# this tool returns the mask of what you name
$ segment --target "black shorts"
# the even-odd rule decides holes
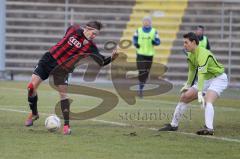
[[[152,65],[153,57],[154,56],[146,56],[138,54],[137,55],[137,66],[138,70],[149,70],[150,71]]]
[[[50,53],[51,52],[46,52],[41,58],[38,63],[33,72],[33,74],[37,75],[38,76],[43,80],[46,80],[52,73],[53,77],[54,83],[56,85],[66,85],[68,82],[68,72],[67,72],[60,67],[57,62],[56,59],[54,59]]]

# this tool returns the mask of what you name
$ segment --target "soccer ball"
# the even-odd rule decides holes
[[[46,118],[45,123],[45,127],[46,127],[48,131],[53,132],[57,130],[61,127],[61,123],[60,118],[55,115],[50,115],[50,116]]]

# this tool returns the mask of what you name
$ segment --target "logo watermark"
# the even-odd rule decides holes
[[[112,62],[110,67],[111,71],[111,79],[116,92],[117,92],[118,96],[112,92],[100,89],[82,85],[70,84],[67,85],[67,93],[76,94],[99,98],[103,101],[97,105],[93,108],[87,111],[83,112],[76,113],[70,112],[70,119],[83,120],[97,117],[98,116],[110,111],[115,107],[116,107],[119,101],[119,95],[128,105],[134,105],[138,96],[137,91],[130,88],[139,85],[139,78],[146,76],[149,77],[146,84],[150,84],[155,86],[153,89],[144,90],[144,96],[156,96],[167,92],[171,90],[173,86],[169,81],[164,80],[163,76],[167,69],[165,65],[159,63],[155,63],[150,61],[151,66],[151,70],[143,69],[144,70],[139,70],[136,65],[136,62],[127,62],[127,56],[124,52],[120,52],[119,57]],[[100,65],[104,64],[104,59],[102,56],[98,56],[94,54],[88,54],[84,53],[83,57],[78,55],[73,56],[63,63],[54,69],[51,73],[49,82],[51,87],[58,91],[59,91],[59,85],[66,85],[66,81],[68,78],[68,74],[72,72],[77,67],[83,65],[87,65],[87,68],[83,76],[83,80],[93,82],[97,80],[97,76],[101,70]],[[123,40],[118,44],[112,41],[105,42],[104,49],[107,50],[112,50],[117,47],[123,49],[129,48],[133,43],[129,40]],[[60,101],[55,105],[55,112],[58,116],[62,117]],[[143,71],[136,76],[128,76],[128,73],[133,71],[137,72]],[[145,65],[148,63],[145,61],[137,61],[139,65]],[[70,104],[72,101],[70,99]]]
[[[171,113],[164,111],[160,109],[153,111],[149,111],[137,110],[133,112],[124,112],[119,114],[119,119],[125,121],[157,121],[166,120],[168,121],[172,119],[173,115],[173,113]],[[192,120],[192,112],[190,108],[189,110],[185,112],[182,116],[182,120]]]

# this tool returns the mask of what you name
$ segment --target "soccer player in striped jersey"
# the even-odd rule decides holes
[[[101,23],[97,21],[89,21],[85,26],[75,25],[69,27],[66,32],[64,37],[55,45],[49,49],[49,51],[45,53],[39,61],[36,67],[33,72],[31,79],[27,87],[28,89],[28,100],[31,111],[32,111],[25,122],[25,126],[32,126],[34,121],[38,119],[39,117],[37,106],[38,97],[37,90],[42,81],[46,80],[52,72],[58,68],[62,68],[57,70],[55,74],[53,72],[54,85],[56,86],[60,96],[61,102],[61,106],[64,122],[63,134],[67,135],[71,133],[69,122],[69,115],[70,105],[69,100],[67,94],[67,88],[68,84],[67,81],[68,73],[72,72],[76,64],[80,59],[88,57],[92,57],[93,60],[97,62],[100,66],[104,66],[112,62],[118,55],[117,51],[113,49],[112,55],[108,57],[103,56],[99,53],[98,49],[92,40],[98,35],[102,27]],[[59,74],[59,70],[64,70]]]
[[[204,128],[196,132],[199,135],[213,135],[214,133],[213,123],[214,117],[214,111],[213,104],[215,100],[219,97],[223,90],[227,89],[228,81],[227,77],[224,71],[224,66],[218,62],[212,53],[208,50],[198,45],[199,41],[197,35],[191,32],[184,35],[184,47],[188,53],[188,63],[189,69],[187,82],[181,90],[181,95],[180,100],[176,107],[171,124],[167,124],[162,128],[158,131],[176,131],[178,128],[179,122],[181,118],[187,107],[187,104],[191,102],[196,99],[201,103],[202,107],[205,111],[205,123]],[[194,84],[194,79],[197,74],[199,79]]]

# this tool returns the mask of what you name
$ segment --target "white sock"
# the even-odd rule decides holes
[[[173,127],[177,127],[181,118],[185,111],[187,107],[187,104],[182,102],[179,102],[175,109],[175,110],[171,124]]]
[[[205,125],[208,127],[206,128],[213,129],[213,125],[214,113],[214,109],[212,103],[207,103],[205,107]]]

